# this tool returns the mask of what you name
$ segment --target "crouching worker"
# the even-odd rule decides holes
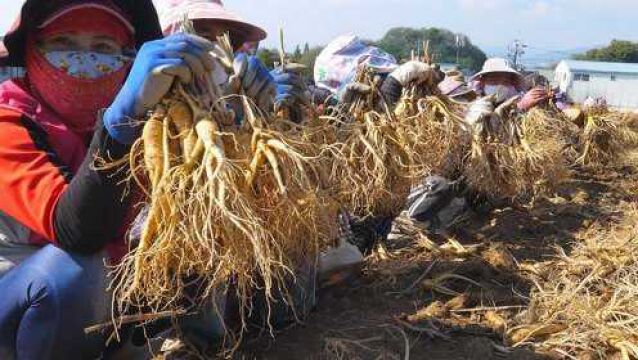
[[[529,90],[525,89],[525,84],[523,76],[516,70],[512,66],[508,60],[500,58],[490,58],[485,62],[481,71],[473,76],[471,80],[475,91],[480,96],[493,96],[493,106],[498,106],[510,101],[512,105],[516,105],[516,109],[521,112],[526,112],[549,98],[548,92],[542,87],[535,87]]]
[[[346,35],[337,38],[324,48],[317,58],[314,70],[314,79],[317,87],[327,90],[332,94],[331,99],[324,100],[333,106],[339,103],[350,103],[360,96],[370,93],[373,89],[368,85],[355,82],[357,72],[364,68],[371,70],[375,73],[379,81],[379,88],[385,102],[391,109],[398,103],[404,88],[410,85],[417,85],[427,82],[432,82],[435,86],[442,81],[445,75],[437,66],[418,61],[410,61],[399,65],[394,57],[377,47],[366,44],[356,36]],[[378,104],[379,108],[383,109],[384,104]]]
[[[244,20],[238,15],[225,8],[220,0],[155,0],[162,28],[165,35],[175,34],[181,31],[183,21],[186,17],[191,21],[197,34],[215,43],[218,37],[227,33],[236,54],[234,65],[235,77],[241,78],[241,86],[230,86],[233,82],[228,82],[228,76],[222,67],[216,67],[215,72],[217,83],[225,89],[228,94],[238,94],[240,89],[258,106],[261,111],[268,113],[284,108],[291,109],[289,113],[292,121],[299,122],[303,119],[303,107],[309,105],[310,101],[306,86],[300,74],[289,68],[285,69],[280,67],[270,72],[254,53],[255,45],[267,37],[267,33],[261,28]],[[242,121],[242,108],[238,102],[234,108],[238,117],[238,122]]]
[[[211,42],[192,36],[178,35],[159,40],[162,32],[151,0],[74,1],[27,0],[22,9],[20,19],[3,40],[8,52],[1,54],[0,63],[26,67],[26,79],[4,82],[0,87],[0,220],[0,359],[96,359],[103,352],[104,338],[83,333],[86,327],[108,320],[110,297],[106,292],[105,262],[116,262],[126,249],[122,240],[129,219],[131,196],[125,196],[119,177],[112,171],[98,170],[93,166],[96,156],[118,158],[124,156],[133,142],[140,134],[141,124],[129,120],[138,119],[165,95],[176,78],[186,83],[212,69]]]

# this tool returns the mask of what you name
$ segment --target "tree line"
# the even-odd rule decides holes
[[[576,55],[574,58],[578,60],[603,61],[614,62],[638,63],[638,42],[635,42],[623,40],[612,40],[608,46],[594,49],[588,51],[583,54]]]
[[[366,40],[369,44],[377,46],[393,55],[400,61],[405,61],[409,60],[413,52],[423,54],[423,44],[429,42],[429,53],[437,63],[454,63],[465,69],[475,71],[479,70],[486,59],[485,53],[471,42],[467,35],[456,34],[448,30],[439,28],[426,28],[418,29],[403,27],[390,29],[379,41]],[[306,43],[303,47],[297,46],[292,53],[286,55],[291,61],[306,65],[305,76],[311,77],[316,59],[322,50],[322,46],[311,47]],[[279,51],[271,49],[263,48],[258,51],[258,56],[267,66],[272,68],[279,61]]]

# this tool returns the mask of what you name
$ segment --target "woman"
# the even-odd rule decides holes
[[[404,88],[410,84],[418,84],[432,80],[437,84],[443,79],[444,75],[437,67],[418,61],[411,61],[398,65],[394,57],[377,47],[369,45],[354,35],[344,35],[336,38],[324,48],[317,58],[314,69],[314,79],[317,87],[327,90],[332,94],[332,99],[323,99],[333,105],[337,102],[350,103],[358,97],[371,91],[369,86],[353,81],[356,74],[361,68],[367,68],[372,70],[383,80],[380,89],[386,104],[392,108],[398,103]],[[378,103],[379,109],[383,109],[384,104]]]
[[[513,68],[508,60],[500,58],[491,58],[486,60],[481,71],[473,76],[471,80],[475,91],[479,96],[495,96],[495,104],[499,105],[521,94],[525,91],[524,80],[523,76]],[[518,110],[525,112],[529,110],[548,98],[547,91],[541,87],[534,87],[523,95],[517,103]]]
[[[0,85],[0,189],[3,196],[0,209],[0,359],[96,358],[102,352],[104,338],[84,335],[84,328],[108,319],[110,300],[106,292],[104,258],[115,262],[123,253],[122,235],[126,230],[131,196],[126,196],[117,174],[92,167],[96,156],[117,158],[123,156],[140,133],[140,125],[128,120],[139,118],[165,95],[176,77],[186,83],[212,69],[211,42],[194,36],[178,35],[159,40],[162,34],[151,0],[100,0],[88,1],[66,0],[27,0],[22,9],[20,19],[3,40],[7,51],[0,59],[0,65],[25,66],[27,75],[23,81],[7,81]]]
[[[246,94],[254,100],[261,110],[267,113],[283,107],[288,107],[293,121],[300,122],[303,118],[303,107],[310,103],[309,95],[301,76],[297,73],[279,68],[270,72],[255,54],[259,42],[267,38],[267,33],[261,28],[244,20],[238,15],[226,9],[221,0],[154,0],[158,10],[161,25],[165,36],[181,31],[181,25],[185,18],[190,19],[197,34],[213,42],[220,36],[228,33],[236,54],[234,65],[236,73],[248,80],[242,84]],[[224,74],[217,71],[217,78],[225,81]],[[241,106],[234,106],[236,113],[240,114]],[[229,93],[234,90],[228,89]]]

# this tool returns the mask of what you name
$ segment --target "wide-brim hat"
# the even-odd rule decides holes
[[[264,40],[268,34],[260,27],[243,20],[240,16],[225,8],[220,0],[154,0],[158,11],[161,26],[164,34],[169,34],[174,32],[178,29],[180,22],[187,18],[193,22],[202,21],[217,21],[224,27],[231,29],[231,36],[241,38],[241,42],[256,42]]]
[[[439,83],[438,87],[441,93],[448,96],[453,97],[466,95],[473,91],[462,79],[462,77],[454,76],[448,76],[440,83]]]
[[[162,36],[155,8],[151,0],[94,0],[90,1],[82,0],[27,0],[22,7],[20,15],[6,34],[0,47],[0,66],[12,66],[21,67],[25,65],[24,60],[25,48],[29,32],[34,31],[46,21],[65,9],[92,4],[108,9],[118,16],[122,16],[133,26],[137,49],[145,42],[156,39]]]
[[[507,59],[501,58],[491,58],[486,60],[481,71],[474,75],[471,79],[471,81],[476,80],[488,74],[502,73],[506,74],[510,74],[514,75],[519,82],[523,82],[523,77],[518,71],[513,68],[511,64]]]

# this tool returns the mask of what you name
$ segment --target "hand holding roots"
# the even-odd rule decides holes
[[[232,280],[244,310],[249,311],[251,297],[258,278],[269,300],[274,289],[285,287],[283,278],[290,278],[290,273],[305,261],[311,261],[320,250],[336,238],[338,206],[327,196],[321,196],[319,182],[324,164],[320,162],[320,144],[303,141],[304,133],[295,128],[282,131],[255,115],[247,99],[243,99],[247,121],[243,126],[225,126],[229,114],[224,111],[223,100],[218,92],[208,93],[206,98],[214,97],[211,110],[205,109],[196,90],[176,82],[169,96],[161,102],[147,118],[142,137],[133,145],[129,158],[131,176],[146,194],[148,213],[139,242],[119,267],[113,284],[120,311],[125,312],[129,306],[144,306],[160,311],[177,306],[177,301],[183,298],[188,284],[196,284],[202,290],[195,297],[202,301],[209,300]]]

